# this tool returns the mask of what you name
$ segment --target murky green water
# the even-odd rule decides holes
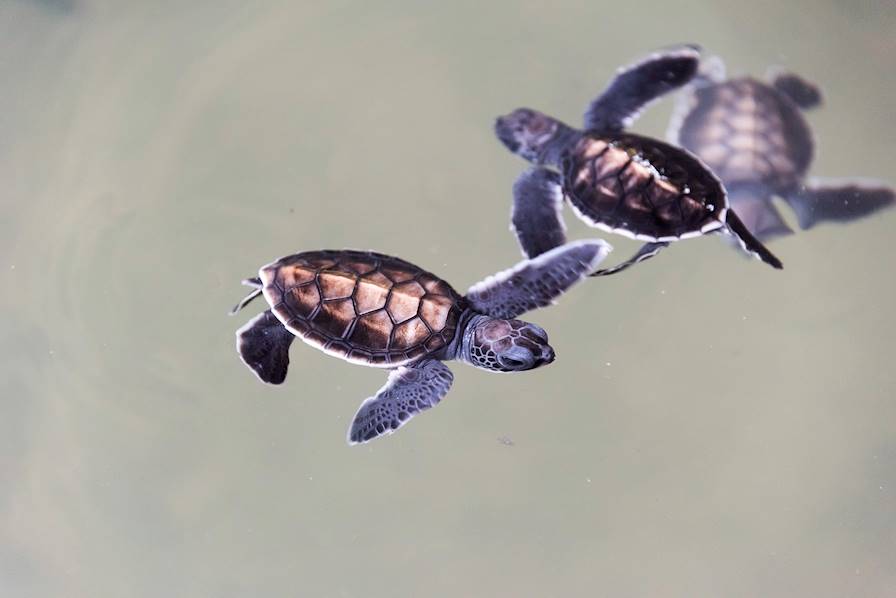
[[[517,376],[496,376],[455,363],[456,385],[444,403],[390,438],[352,449],[345,444],[345,430],[360,401],[382,385],[382,371],[350,366],[296,343],[288,383],[277,388],[260,385],[235,356],[233,333],[255,310],[230,319],[225,313],[244,292],[238,281],[269,260],[297,250],[349,246],[395,253],[439,273],[461,289],[519,259],[507,225],[510,183],[524,165],[492,138],[492,117],[525,103],[574,122],[614,69],[659,46],[689,39],[723,55],[734,74],[783,63],[821,85],[828,105],[810,116],[821,146],[814,175],[896,177],[893,167],[896,11],[892,2],[663,2],[309,3],[50,1],[4,0],[0,6],[0,285],[0,595],[14,597],[435,596],[893,596],[896,592],[896,397],[894,393],[892,212],[845,228],[823,227],[773,244],[784,272],[742,259],[716,237],[684,243],[628,273],[578,287],[555,308],[528,316],[548,330],[559,359],[552,366]],[[639,120],[636,131],[662,136],[672,102],[664,101]],[[609,238],[621,259],[636,247],[618,236]],[[594,235],[567,215],[573,236]]]

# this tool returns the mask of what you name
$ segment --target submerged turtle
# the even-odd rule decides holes
[[[690,46],[659,52],[619,72],[604,92],[591,103],[585,114],[584,131],[577,130],[538,111],[522,108],[496,120],[495,135],[513,152],[536,165],[516,179],[511,223],[525,256],[535,256],[565,242],[565,228],[561,217],[562,199],[565,195],[577,215],[590,226],[648,242],[632,258],[610,269],[598,271],[595,275],[613,274],[654,255],[671,242],[715,232],[732,234],[745,250],[778,269],[782,263],[751,234],[729,206],[723,185],[699,160],[686,151],[663,142],[623,131],[649,102],[688,83],[698,70],[700,53]]]
[[[773,71],[769,73],[769,84],[749,76],[726,80],[724,66],[719,58],[710,59],[682,94],[670,125],[669,140],[695,153],[718,175],[727,188],[731,202],[755,236],[763,240],[793,233],[771,201],[774,195],[783,198],[795,212],[801,229],[807,229],[822,221],[848,221],[863,217],[894,203],[894,190],[874,181],[831,181],[815,180],[806,185],[805,177],[813,157],[813,142],[811,132],[802,112],[821,104],[821,94],[815,85],[792,73]]]
[[[256,288],[230,312],[234,314],[262,293],[270,307],[237,331],[237,349],[243,361],[264,383],[281,384],[285,379],[289,362],[288,351],[294,336],[327,353],[353,363],[392,369],[387,382],[374,396],[364,401],[354,418],[348,434],[349,444],[363,443],[383,434],[391,434],[416,414],[437,404],[450,388],[454,376],[442,361],[456,359],[497,373],[529,370],[553,362],[554,352],[542,327],[515,319],[524,312],[548,305],[578,281],[587,276],[612,248],[602,240],[571,242],[484,280],[461,296],[448,283],[404,260],[377,253],[351,250],[311,251],[285,257],[261,268],[258,277],[243,282]]]

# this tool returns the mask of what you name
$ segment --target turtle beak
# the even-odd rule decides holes
[[[511,152],[516,153],[520,146],[519,142],[515,138],[511,129],[505,122],[505,117],[499,117],[495,120],[494,127],[494,131],[496,136]]]
[[[542,350],[541,355],[538,360],[535,367],[539,367],[543,365],[547,365],[553,362],[555,358],[555,352],[551,346],[545,345]]]

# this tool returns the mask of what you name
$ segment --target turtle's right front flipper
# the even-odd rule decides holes
[[[533,258],[566,243],[565,226],[562,217],[563,195],[560,175],[544,168],[535,167],[526,171],[519,176],[513,186],[513,195],[514,201],[511,213],[511,229],[516,235],[525,257]]]
[[[373,396],[364,401],[353,419],[348,435],[349,444],[365,443],[381,435],[393,433],[417,414],[438,404],[447,393],[453,381],[453,375],[449,368],[440,361],[428,359],[416,364],[400,367],[390,373],[387,383]]]
[[[591,103],[585,114],[584,122],[586,130],[617,131],[626,128],[639,114],[646,105],[665,94],[681,87],[686,84],[697,74],[700,61],[700,51],[692,46],[682,46],[656,53],[636,64],[620,71],[605,91]]]
[[[237,350],[241,359],[263,382],[271,384],[281,384],[285,379],[289,362],[289,348],[295,336],[272,314],[271,310],[266,310],[238,330],[236,334],[237,340]]]
[[[865,217],[894,204],[894,190],[879,182],[856,182],[844,184],[833,182],[814,181],[810,185],[784,198],[796,213],[801,229],[809,229],[821,222],[829,221],[838,222],[847,222]]]

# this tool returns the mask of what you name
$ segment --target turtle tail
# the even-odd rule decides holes
[[[756,256],[764,262],[776,269],[782,269],[783,265],[781,261],[762,244],[748,229],[733,210],[729,208],[726,217],[726,222],[728,230],[739,242],[744,250]]]
[[[235,306],[230,310],[229,315],[234,315],[237,313],[261,294],[263,285],[259,278],[256,277],[243,280],[242,285],[253,287],[254,290],[245,297]]]

